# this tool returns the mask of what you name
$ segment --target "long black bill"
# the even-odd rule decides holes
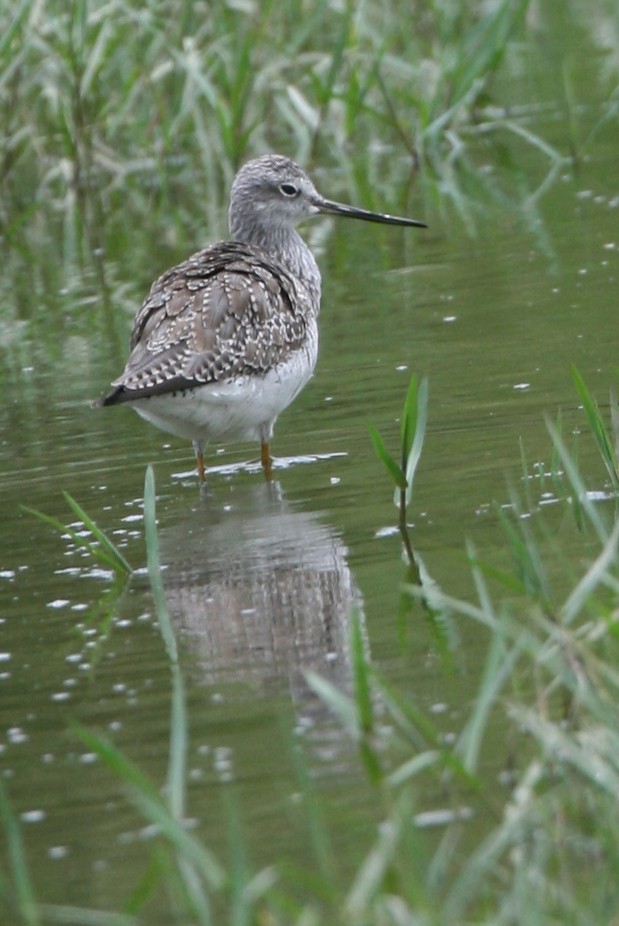
[[[321,213],[354,218],[375,223],[414,227],[429,227],[423,222],[409,218],[374,212],[328,200],[322,198],[315,203]]]

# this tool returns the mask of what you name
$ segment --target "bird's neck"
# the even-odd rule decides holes
[[[321,277],[317,263],[311,251],[303,239],[295,229],[270,227],[265,229],[254,225],[251,235],[243,236],[238,234],[234,236],[237,240],[259,247],[275,258],[280,264],[284,265],[293,277],[308,287],[315,299],[320,300]]]

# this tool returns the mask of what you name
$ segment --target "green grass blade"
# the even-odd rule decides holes
[[[572,375],[587,418],[600,454],[614,489],[619,491],[619,475],[616,456],[612,441],[607,431],[597,403],[587,388],[577,368],[572,366]]]
[[[411,421],[407,435],[407,440],[410,440],[410,446],[407,452],[405,465],[406,485],[406,505],[410,504],[412,497],[415,473],[421,457],[425,437],[428,409],[428,398],[429,386],[427,377],[424,377],[418,387],[414,389],[415,408],[414,413],[408,406],[408,397],[404,415],[411,416]]]
[[[180,857],[191,863],[212,889],[219,890],[223,885],[225,879],[223,870],[214,857],[199,840],[194,837],[171,812],[167,804],[159,792],[145,775],[109,740],[75,724],[74,729],[81,740],[107,764],[128,787],[130,799],[150,822],[156,825],[161,833],[178,853]]]
[[[357,722],[362,735],[359,744],[361,758],[370,781],[376,784],[383,778],[383,773],[377,752],[374,748],[370,735],[374,730],[374,716],[371,681],[370,676],[370,665],[367,657],[363,629],[358,611],[354,610],[351,616],[350,635],[350,646],[352,667],[354,683],[354,697],[357,710]]]
[[[619,460],[619,405],[617,397],[617,392],[614,386],[610,390],[610,403],[611,425],[611,436],[613,447],[615,460]]]
[[[360,737],[359,716],[357,706],[353,699],[343,694],[337,687],[317,673],[309,670],[303,674],[309,685],[339,720],[344,728],[354,740]]]
[[[416,429],[418,402],[418,383],[416,375],[414,373],[411,377],[403,409],[400,432],[402,457],[402,469],[405,470],[406,465],[413,442]]]
[[[602,582],[617,560],[617,549],[619,542],[619,520],[614,526],[606,544],[599,555],[581,579],[571,591],[562,608],[565,625],[569,624],[582,612],[589,597]]]
[[[249,875],[248,849],[247,842],[242,830],[238,809],[229,793],[225,793],[227,826],[226,827],[229,850],[228,878],[230,902],[230,920],[231,926],[247,926],[251,921],[251,911],[245,891]]]
[[[111,556],[108,552],[80,535],[74,530],[57,519],[38,510],[22,505],[21,509],[54,528],[62,534],[68,535],[73,543],[77,546],[87,550],[95,560],[117,573],[126,574],[125,567],[119,568],[119,563],[116,557]],[[130,566],[128,571],[132,572]]]
[[[140,926],[140,922],[136,916],[120,913],[115,913],[74,906],[41,904],[41,911],[44,917],[45,923],[57,923],[61,926]]]
[[[410,814],[406,813],[394,813],[392,819],[384,822],[381,827],[374,845],[367,854],[356,874],[352,885],[345,900],[345,910],[347,914],[347,921],[353,923],[366,922],[364,912],[370,908],[375,897],[379,894],[399,846],[400,835],[404,820],[409,818]]]
[[[486,81],[494,73],[504,54],[510,35],[523,17],[529,4],[529,0],[503,0],[491,12],[481,16],[477,24],[466,33],[459,44],[459,53],[450,77],[453,97],[457,100],[464,98],[470,91],[476,81]]]
[[[317,793],[317,784],[310,772],[309,764],[302,749],[296,743],[291,751],[291,760],[293,765],[301,799],[301,806],[307,834],[304,840],[310,850],[322,878],[322,888],[325,894],[329,893],[335,896],[338,870],[338,859],[333,850],[330,832],[324,817],[324,809]]]
[[[169,812],[172,819],[181,823],[185,815],[186,799],[188,728],[184,681],[178,658],[178,649],[163,585],[159,560],[154,473],[152,467],[148,465],[145,476],[144,501],[144,517],[148,570],[160,631],[169,657],[172,685],[170,732],[166,794]],[[212,919],[209,900],[202,883],[205,876],[212,878],[212,871],[204,871],[196,860],[188,853],[186,844],[179,844],[176,828],[169,825],[167,834],[176,851],[178,868],[181,875],[188,902],[201,926],[210,926]],[[158,808],[158,804],[142,805],[143,812],[153,814]],[[136,803],[141,803],[139,792],[136,796]]]
[[[397,488],[404,490],[406,487],[406,481],[405,476],[401,469],[387,450],[379,433],[373,425],[369,424],[368,429],[377,455],[383,464],[393,480]]]
[[[518,643],[510,650],[507,646],[505,630],[502,624],[498,624],[492,636],[484,670],[473,704],[470,716],[459,737],[455,751],[461,758],[464,766],[469,774],[475,774],[478,769],[479,756],[491,715],[501,690],[511,676],[520,653]]]
[[[146,544],[148,572],[161,634],[170,660],[175,663],[178,659],[177,644],[169,613],[161,575],[159,556],[159,548],[156,519],[156,503],[154,473],[151,465],[146,468],[144,491],[144,523]]]
[[[75,545],[87,550],[95,559],[109,567],[117,574],[131,575],[133,571],[132,567],[113,543],[73,498],[67,492],[63,492],[63,496],[72,510],[96,539],[95,543],[83,537],[76,531],[55,518],[38,510],[22,505],[22,509],[62,533],[68,534]]]
[[[110,561],[114,564],[115,571],[119,572],[123,572],[127,575],[132,575],[133,569],[115,545],[88,515],[78,503],[73,499],[69,493],[65,491],[63,495],[68,504],[89,531],[93,534]]]
[[[125,900],[123,907],[123,912],[128,915],[137,915],[147,902],[157,891],[164,876],[169,856],[166,848],[151,853],[149,860],[141,876],[133,886],[129,895]]]
[[[512,520],[498,504],[495,508],[500,523],[506,536],[517,574],[523,585],[523,591],[546,608],[550,607],[551,595],[548,577],[545,569],[543,560],[533,536],[527,530],[526,523],[518,519]]]
[[[1,778],[0,779],[0,821],[4,835],[10,868],[12,875],[12,889],[16,906],[24,926],[39,926],[41,919],[32,883],[29,874],[21,832],[17,819],[13,813]]]
[[[17,10],[13,10],[11,16],[11,23],[0,38],[0,59],[4,56],[11,47],[11,44],[22,26],[22,22],[31,8],[31,0],[22,0],[22,2]]]
[[[238,808],[228,791],[224,795],[227,807],[227,829],[229,846],[228,887],[228,894],[230,905],[230,926],[249,926],[256,922],[256,907],[268,891],[273,887],[277,880],[277,874],[274,867],[265,868],[252,876],[251,872],[248,841],[241,825]]]
[[[580,511],[587,519],[596,532],[601,543],[604,545],[608,542],[609,532],[602,514],[588,495],[587,489],[577,465],[552,421],[548,419],[546,425],[551,437],[556,452],[575,497],[577,498]]]
[[[145,476],[144,501],[144,519],[146,542],[148,573],[160,630],[168,655],[172,677],[172,694],[170,740],[168,774],[168,794],[171,811],[177,819],[181,819],[185,814],[186,791],[186,763],[188,740],[188,727],[183,677],[178,660],[178,649],[164,591],[160,568],[156,519],[156,503],[154,475],[152,467],[148,465]]]
[[[350,643],[354,682],[355,698],[358,714],[359,727],[366,733],[371,732],[374,723],[370,681],[369,676],[369,667],[366,655],[366,648],[359,613],[356,609],[351,616],[350,637]]]

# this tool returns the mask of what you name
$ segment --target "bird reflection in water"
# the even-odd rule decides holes
[[[171,616],[181,637],[196,658],[205,683],[214,688],[242,685],[246,698],[248,686],[252,698],[289,690],[300,725],[310,731],[314,745],[328,748],[330,741],[342,749],[340,728],[306,682],[304,672],[314,670],[346,693],[351,691],[351,668],[348,641],[349,619],[354,607],[362,616],[361,597],[347,563],[347,551],[340,538],[313,513],[295,510],[285,502],[278,483],[248,486],[226,485],[226,496],[206,494],[182,523],[161,531],[160,540],[164,584]]]

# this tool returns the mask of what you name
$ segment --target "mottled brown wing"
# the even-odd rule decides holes
[[[224,242],[199,252],[158,279],[135,317],[131,340],[132,351],[123,374],[113,384],[116,388],[103,400],[103,404],[111,404],[216,382],[226,382],[240,375],[265,373],[302,345],[306,336],[305,306],[298,303],[306,297],[286,270],[261,250],[234,242]]]

